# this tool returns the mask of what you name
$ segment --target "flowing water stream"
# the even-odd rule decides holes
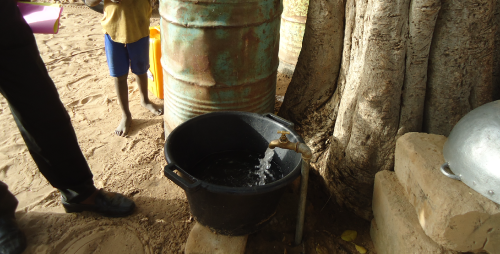
[[[256,185],[265,185],[267,177],[271,177],[272,182],[273,181],[275,180],[272,173],[269,170],[272,166],[271,162],[273,158],[274,154],[274,149],[268,148],[267,149],[263,158],[259,160],[259,165],[255,166],[258,170],[254,173],[259,177],[257,182]]]

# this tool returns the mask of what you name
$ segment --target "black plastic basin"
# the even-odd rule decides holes
[[[207,227],[219,234],[236,236],[254,233],[266,225],[276,213],[278,203],[281,198],[286,186],[293,182],[300,175],[301,155],[293,151],[276,148],[273,160],[282,168],[284,177],[274,182],[262,186],[244,187],[229,187],[211,184],[193,177],[193,166],[210,154],[219,152],[239,150],[249,150],[259,152],[263,155],[270,141],[280,137],[277,131],[283,130],[291,132],[288,136],[290,142],[304,142],[293,129],[293,125],[289,122],[272,114],[259,115],[254,113],[240,112],[214,112],[195,117],[181,124],[170,133],[165,144],[165,157],[168,163],[165,169],[165,175],[185,191],[190,207],[191,213],[197,222]],[[172,170],[179,170],[180,176],[172,171]]]

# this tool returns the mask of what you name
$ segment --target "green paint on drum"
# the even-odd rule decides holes
[[[283,8],[280,0],[259,0],[255,1],[233,0],[220,0],[198,1],[160,0],[162,63],[164,78],[165,129],[169,132],[184,121],[201,114],[217,111],[244,111],[258,113],[273,112],[275,99],[276,79],[278,64],[280,18]]]

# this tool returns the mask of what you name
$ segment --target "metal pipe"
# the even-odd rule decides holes
[[[299,245],[302,240],[304,224],[306,202],[307,196],[308,180],[309,176],[310,160],[312,156],[312,153],[309,147],[303,143],[293,143],[288,140],[286,136],[289,132],[279,131],[282,135],[280,139],[274,140],[269,143],[269,148],[273,149],[277,147],[284,149],[289,149],[301,154],[302,158],[301,169],[301,177],[300,196],[299,201],[297,221],[295,239],[295,245]]]
[[[302,176],[301,180],[300,193],[299,206],[297,220],[295,239],[295,245],[299,245],[301,243],[303,234],[304,223],[306,203],[308,183],[309,174],[309,170],[310,164],[309,166],[310,159],[305,159],[303,155],[302,157],[302,161],[301,176]]]

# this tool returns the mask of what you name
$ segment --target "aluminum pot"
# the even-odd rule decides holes
[[[441,167],[442,173],[451,178],[461,181],[474,190],[496,203],[500,204],[500,100],[498,100],[481,106],[471,111],[462,118],[455,126],[452,130],[443,148],[443,154],[446,162]]]
[[[104,0],[102,1],[97,5],[92,7],[92,6],[87,5],[87,3],[83,0],[83,1],[87,7],[88,7],[93,10],[102,14],[103,13],[104,5]]]

